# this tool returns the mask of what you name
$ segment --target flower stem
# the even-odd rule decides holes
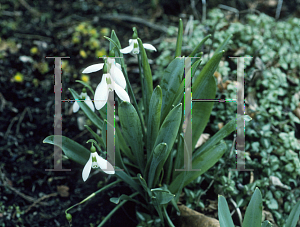
[[[123,201],[114,208],[102,221],[98,226],[98,227],[102,227],[109,219],[117,210],[127,202],[127,200],[125,200]],[[131,195],[129,197],[133,198],[135,196],[139,194],[139,192],[136,192]]]
[[[113,183],[107,185],[95,192],[91,194],[83,200],[80,202],[70,207],[66,210],[65,211],[66,215],[68,211],[74,207],[83,203],[95,196],[97,194],[103,191],[116,184],[122,181],[123,180],[118,180],[114,182],[111,182]]]

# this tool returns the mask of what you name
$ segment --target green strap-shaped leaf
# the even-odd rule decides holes
[[[115,48],[115,46],[119,49],[121,49],[121,45],[117,36],[114,30],[112,30],[111,33],[111,38],[112,42],[110,42],[109,50],[112,50],[114,46]]]
[[[267,220],[266,220],[262,223],[261,227],[272,227],[272,224]]]
[[[232,36],[232,34],[230,34],[220,45],[214,53],[214,55],[216,55],[221,51],[226,49],[226,47],[230,40]]]
[[[103,125],[103,121],[84,103],[86,102],[80,101],[78,103],[80,107],[86,115],[97,128],[101,130]],[[81,100],[81,98],[73,89],[69,88],[69,90],[73,96],[75,100]]]
[[[201,90],[205,89],[206,86],[209,81],[208,79],[212,77],[217,68],[222,57],[225,51],[221,51],[215,55],[209,60],[196,78],[193,84],[192,88],[193,96],[193,100],[194,98],[198,99],[203,93],[203,91]]]
[[[193,84],[192,89],[193,95],[193,99],[215,99],[216,93],[216,84],[215,80],[213,76],[214,73],[217,68],[223,54],[221,51],[219,54],[212,57],[202,70],[198,76]],[[193,102],[192,109],[193,114],[192,129],[192,147],[194,148],[200,136],[203,132],[206,126],[210,116],[214,103],[212,102]]]
[[[208,122],[213,108],[214,102],[193,102],[192,105],[192,149],[194,149],[199,138],[203,132]],[[193,92],[193,99],[215,99],[216,95],[216,83],[214,78],[210,77],[209,79],[208,77],[208,82],[205,87],[202,91],[200,96],[196,97]],[[193,88],[194,90],[194,85]]]
[[[85,165],[87,162],[90,156],[91,152],[87,149],[78,143],[72,140],[67,137],[63,136],[61,136],[62,138],[62,146],[60,146],[60,147],[68,158],[82,165]],[[59,145],[54,143],[54,138],[56,137],[60,137],[57,135],[53,135],[46,137],[43,141],[43,143],[46,143],[56,145],[58,146]]]
[[[152,194],[146,182],[142,176],[141,174],[137,174],[137,176],[141,184],[144,189],[144,190],[148,195],[150,198],[152,195]]]
[[[130,161],[134,163],[136,163],[136,159],[133,155],[131,151],[127,145],[121,132],[119,128],[120,127],[116,127],[116,134],[117,140],[119,143],[120,148],[123,152],[126,157],[129,158]]]
[[[175,158],[173,171],[172,174],[173,174],[172,178],[175,179],[175,177],[182,171],[175,171],[175,169],[180,169],[184,164],[184,140],[183,133],[181,133],[178,138],[177,151]]]
[[[143,175],[145,166],[144,161],[144,153],[142,141],[142,133],[141,124],[137,113],[135,109],[131,103],[124,101],[119,105],[119,111],[118,109],[120,121],[122,128],[124,137],[128,145],[130,146],[133,153],[137,161],[137,165],[138,165]]]
[[[153,89],[152,73],[150,67],[146,53],[146,52],[143,46],[142,42],[140,38],[137,38],[139,46],[140,54],[141,54],[143,71],[144,77],[144,92],[146,100],[145,99],[146,106],[144,106],[145,110],[146,122],[147,122],[148,117],[150,100],[152,95]]]
[[[160,84],[162,91],[162,98],[161,123],[163,122],[168,113],[169,113],[172,106],[173,102],[176,97],[176,93],[177,93],[183,78],[184,66],[184,59],[182,58],[176,58],[171,62],[165,70],[162,78]]]
[[[204,150],[196,159],[192,161],[192,168],[195,169],[200,169],[200,171],[188,171],[186,174],[185,181],[183,187],[184,187],[201,175],[207,171],[210,168],[220,159],[227,149],[227,146],[225,142],[223,142],[215,146],[210,149]],[[178,191],[183,178],[182,175],[184,175],[186,171],[184,171],[179,174],[172,182],[169,187],[170,192],[174,194],[176,194]]]
[[[161,143],[166,143],[168,146],[167,150],[167,154],[165,155],[165,159],[159,164],[163,166],[169,156],[176,138],[179,128],[182,116],[182,104],[180,103],[170,111],[160,128],[157,138],[155,142],[154,147]],[[153,151],[150,156],[150,159],[147,160],[146,173],[148,172],[151,163],[153,158]]]
[[[156,139],[159,131],[160,123],[161,108],[162,102],[162,91],[159,85],[154,89],[150,102],[149,114],[147,128],[147,158],[149,159]]]
[[[161,171],[163,167],[162,161],[166,159],[167,152],[168,146],[166,143],[159,143],[155,148],[153,152],[153,156],[150,167],[148,175],[148,182],[149,188],[153,188],[151,187],[156,185],[155,184],[157,181],[160,175]]]
[[[219,142],[226,137],[236,130],[236,119],[233,119],[228,123],[212,137],[200,147],[196,149],[193,154],[193,160],[199,156],[200,154],[206,150],[210,149]]]
[[[121,154],[120,150],[119,143],[115,143],[115,165],[121,168],[128,173],[129,173],[128,170],[124,164]],[[116,134],[116,140],[118,140],[118,136]]]
[[[123,194],[119,197],[114,197],[110,198],[110,200],[112,203],[119,204],[122,200],[125,201],[132,201],[142,206],[146,209],[148,209],[148,207],[146,205],[135,199],[131,199],[133,198],[127,195]]]
[[[218,198],[218,216],[220,224],[220,227],[235,227],[232,219],[230,213],[226,199],[223,196],[219,195]]]
[[[159,190],[151,189],[152,194],[153,193],[157,200],[159,204],[165,204],[169,203],[173,198],[174,200],[175,195],[170,193],[170,192],[162,190]]]
[[[206,41],[207,39],[211,37],[211,34],[210,34],[206,36],[196,47],[189,56],[190,57],[195,57],[196,54],[200,52],[202,46]]]
[[[128,184],[134,189],[142,195],[144,195],[143,191],[139,184],[134,181],[130,176],[123,171],[121,171],[119,167],[116,167],[115,169],[115,173],[117,177],[118,177]]]
[[[185,81],[183,79],[182,81],[175,96],[176,98],[174,99],[173,106],[178,105],[178,103],[182,100],[184,92]],[[197,69],[202,60],[200,59],[199,59],[192,65],[191,69],[192,67],[192,74],[191,72],[192,77],[194,76]]]
[[[181,55],[182,42],[183,32],[183,25],[181,17],[179,20],[178,31],[177,41],[176,43],[175,58],[178,57],[182,56]]]
[[[260,190],[257,188],[256,188],[253,195],[252,196],[249,204],[246,210],[245,216],[244,218],[242,227],[261,227],[262,217],[262,196]]]
[[[288,218],[286,223],[286,227],[296,227],[296,225],[299,219],[300,211],[300,199],[293,208]]]

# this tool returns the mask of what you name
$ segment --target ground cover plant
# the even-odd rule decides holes
[[[229,149],[221,159],[219,164],[204,176],[193,182],[190,188],[185,189],[188,206],[192,208],[204,211],[205,204],[200,199],[208,191],[204,189],[197,190],[193,189],[201,187],[201,182],[207,182],[212,183],[216,193],[221,193],[232,198],[236,203],[230,204],[237,209],[242,209],[249,202],[251,194],[257,186],[261,187],[265,209],[263,218],[269,218],[273,224],[277,223],[278,226],[284,226],[286,218],[299,197],[299,133],[297,129],[299,125],[299,78],[297,74],[299,67],[298,59],[300,51],[297,42],[299,38],[299,26],[300,22],[298,18],[290,18],[285,21],[278,22],[273,18],[262,13],[246,15],[243,21],[232,21],[218,8],[209,13],[210,20],[203,26],[197,21],[191,21],[191,32],[183,37],[183,44],[187,50],[193,48],[198,40],[204,38],[211,30],[215,31],[213,42],[208,41],[207,56],[211,55],[210,46],[214,47],[228,35],[233,34],[232,38],[229,42],[227,56],[223,57],[215,74],[218,85],[217,98],[231,100],[236,98],[236,62],[232,61],[228,56],[248,56],[253,58],[245,60],[245,97],[246,107],[245,111],[253,120],[246,125],[246,165],[248,169],[254,169],[253,173],[239,173],[229,172],[228,168],[234,168],[234,163],[229,161],[233,159],[232,141],[228,141]],[[236,111],[236,104],[231,102],[214,104],[208,132],[216,132],[227,121],[235,117],[232,113]],[[162,50],[162,56],[166,56],[172,45],[167,40],[159,45]],[[158,64],[164,66],[164,58],[159,57]],[[242,224],[241,217],[236,217],[236,224]],[[160,70],[155,74],[159,76]],[[170,34],[172,34],[172,28],[170,28]]]

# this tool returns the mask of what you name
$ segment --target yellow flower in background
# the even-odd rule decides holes
[[[108,28],[102,28],[100,31],[101,35],[106,36],[108,36],[110,32],[110,29]]]
[[[82,23],[78,25],[76,30],[81,31],[83,31],[85,29],[85,25],[86,24]]]
[[[23,82],[23,75],[19,72],[17,72],[13,79],[14,81],[19,83]]]
[[[91,35],[93,36],[97,35],[97,33],[96,29],[91,29],[90,32]]]
[[[31,54],[33,54],[34,55],[38,53],[38,48],[36,47],[32,47],[30,50]]]
[[[95,57],[99,57],[97,58],[107,56],[107,53],[105,49],[103,48],[99,50],[97,50],[95,55],[97,56]]]
[[[81,78],[82,81],[88,83],[89,81],[89,76],[85,75],[82,75]]]
[[[86,52],[84,50],[80,50],[80,53],[81,57],[86,58],[87,56]]]

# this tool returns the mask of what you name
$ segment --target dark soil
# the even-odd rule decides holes
[[[84,183],[81,176],[83,166],[69,160],[63,160],[63,168],[72,170],[67,172],[53,172],[44,170],[53,168],[53,146],[42,142],[47,136],[54,134],[53,126],[54,118],[54,95],[53,88],[54,60],[44,58],[50,56],[70,56],[69,65],[79,73],[83,68],[98,60],[93,58],[82,59],[79,53],[80,47],[73,47],[70,41],[76,25],[84,21],[88,21],[96,27],[108,27],[115,30],[123,47],[127,46],[132,34],[132,27],[137,26],[140,38],[145,42],[150,42],[154,40],[158,43],[164,32],[145,25],[141,23],[120,19],[104,19],[100,17],[104,14],[124,14],[138,17],[158,25],[177,25],[180,13],[192,14],[190,5],[185,5],[178,1],[161,1],[161,4],[153,8],[148,1],[106,1],[87,0],[83,1],[10,1],[2,0],[0,13],[1,29],[0,53],[5,57],[0,57],[0,145],[1,156],[0,169],[0,226],[70,226],[63,213],[67,208],[81,201],[95,191],[107,184],[116,180],[115,176],[107,179],[103,173],[93,175]],[[122,183],[111,189],[99,194],[91,200],[70,210],[73,217],[73,226],[96,226],[115,206],[108,198],[132,193],[126,185]],[[62,107],[63,119],[63,134],[83,145],[89,138],[87,130],[79,131],[77,124],[77,117],[81,114],[72,114],[70,103],[63,103]],[[114,215],[105,226],[137,226],[134,203],[129,202]],[[62,99],[71,99],[71,93],[66,89],[70,87],[80,93],[82,86],[76,83],[72,74],[66,75],[62,72],[62,78],[63,88]],[[30,49],[34,46],[38,46],[40,52],[32,57],[34,61],[40,64],[47,62],[50,67],[46,72],[42,73],[38,66],[33,67],[34,63],[21,61],[20,56],[30,56]],[[18,71],[24,75],[24,80],[20,83],[15,82],[12,78]],[[100,81],[98,76],[89,76],[94,89]],[[138,82],[135,78],[134,67],[129,68],[132,72],[129,79],[134,85]],[[17,44],[10,46],[6,41],[12,39]],[[196,8],[201,12],[201,3]],[[155,52],[151,57],[156,58]]]

